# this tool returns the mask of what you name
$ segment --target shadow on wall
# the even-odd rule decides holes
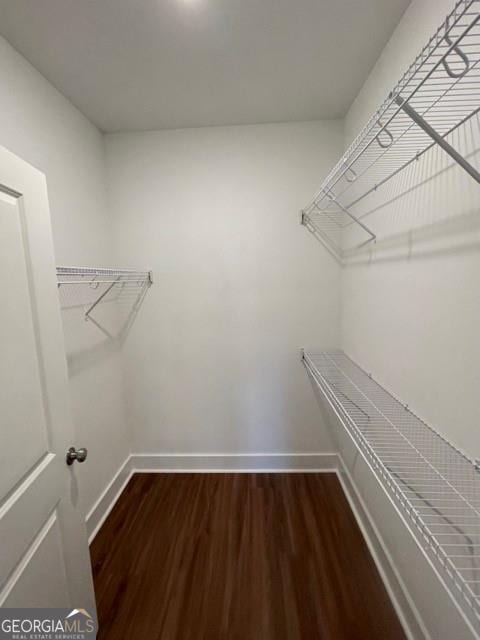
[[[417,229],[393,235],[376,241],[375,245],[371,245],[355,252],[346,259],[345,264],[347,268],[362,265],[385,262],[392,262],[404,260],[416,260],[432,258],[442,255],[457,255],[463,253],[480,252],[480,219],[479,210]]]
[[[127,338],[143,302],[149,285],[145,284],[135,290],[130,288],[124,289],[120,288],[116,291],[104,297],[88,317],[86,313],[102,292],[94,291],[87,285],[81,287],[63,286],[59,291],[65,337],[66,351],[69,376],[72,377],[100,362],[119,350]],[[104,338],[98,339],[102,333]]]

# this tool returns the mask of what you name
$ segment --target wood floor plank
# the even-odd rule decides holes
[[[335,474],[296,474],[135,474],[91,545],[91,552],[100,627],[98,640],[405,640],[405,636]]]

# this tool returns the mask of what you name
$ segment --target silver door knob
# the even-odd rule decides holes
[[[75,460],[82,464],[87,458],[88,452],[86,448],[80,448],[77,451],[75,447],[70,447],[66,455],[66,462],[68,466],[72,465]]]

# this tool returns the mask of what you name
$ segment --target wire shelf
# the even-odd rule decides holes
[[[142,286],[147,282],[152,283],[152,271],[140,271],[120,269],[81,267],[73,267],[57,266],[56,270],[58,285],[69,284],[85,284],[94,285],[100,283],[110,284],[112,283],[133,283]]]
[[[382,485],[412,525],[411,529],[419,545],[424,548],[450,588],[451,595],[458,601],[474,626],[480,633],[480,476],[478,465],[461,452],[382,387],[340,350],[303,353],[304,364],[326,398],[341,418],[348,432],[374,470]]]
[[[339,257],[343,257],[344,251],[375,239],[375,234],[360,220],[368,214],[372,198],[378,198],[378,189],[438,144],[475,180],[480,183],[480,167],[473,166],[450,142],[451,134],[480,111],[480,0],[460,0],[426,45],[386,99],[323,182],[319,191],[303,212],[302,220],[309,228],[320,236]]]
[[[116,301],[134,301],[141,297],[143,291],[153,284],[152,272],[120,269],[80,267],[66,267],[62,266],[56,268],[57,276],[57,283],[64,307],[85,307],[85,319],[92,319],[90,313],[101,303]]]

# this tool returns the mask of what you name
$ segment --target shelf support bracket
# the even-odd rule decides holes
[[[340,204],[332,194],[326,191],[324,191],[328,199],[332,202],[341,210],[348,216],[357,224],[370,236],[370,240],[376,240],[376,235],[365,225],[364,225],[362,221],[349,211],[347,208]]]
[[[85,320],[86,320],[90,319],[90,315],[91,313],[95,308],[102,300],[113,288],[119,281],[120,281],[121,277],[120,275],[115,281],[110,284],[110,285],[88,309],[85,313]]]
[[[448,154],[472,177],[480,184],[480,173],[453,147],[405,100],[398,94],[395,98],[396,104],[400,106],[403,111],[423,130]]]

